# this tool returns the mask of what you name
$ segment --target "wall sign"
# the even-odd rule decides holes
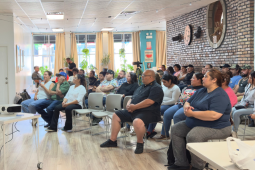
[[[146,50],[145,53],[145,61],[143,62],[153,62],[153,50]]]
[[[152,46],[151,48],[151,42],[146,42],[146,48],[147,50],[151,50]]]

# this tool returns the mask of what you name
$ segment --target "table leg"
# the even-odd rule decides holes
[[[3,123],[3,152],[4,156],[2,157],[4,157],[3,162],[4,170],[6,170],[6,161],[5,157],[6,159],[6,154],[5,141],[5,126]]]
[[[40,162],[39,157],[40,152],[39,151],[39,126],[37,126],[37,142],[36,140],[37,144],[36,143],[37,150],[37,154],[38,164]],[[38,117],[37,120],[38,122]]]

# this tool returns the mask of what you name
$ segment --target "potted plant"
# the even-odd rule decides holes
[[[128,71],[133,72],[134,70],[134,69],[133,65],[129,64],[127,65]]]
[[[88,67],[90,71],[94,71],[98,69],[92,64],[91,63]]]
[[[84,55],[83,54],[83,59],[79,66],[84,70],[87,71],[88,65],[88,57],[90,56],[89,51],[90,50],[86,48],[82,50],[82,51]]]
[[[110,54],[104,54],[103,58],[101,60],[101,64],[103,67],[107,67],[107,68],[102,68],[105,70],[106,69],[107,71],[108,68],[108,65],[110,61]]]
[[[121,62],[124,64],[121,64],[121,70],[123,70],[127,72],[127,63],[126,65],[127,61],[125,57],[125,49],[123,48],[122,47],[119,51],[119,56],[121,60]]]

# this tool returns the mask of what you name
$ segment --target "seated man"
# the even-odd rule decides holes
[[[95,71],[91,70],[93,71],[90,71],[89,76],[89,90],[93,88],[95,83],[96,83],[97,79],[95,77]]]
[[[58,77],[56,75],[55,82],[56,84],[58,81]],[[59,69],[59,74],[60,72],[64,72],[64,71],[61,67],[61,69]],[[69,76],[67,74],[67,79],[65,80],[69,81]]]
[[[137,136],[137,146],[135,152],[137,154],[143,153],[143,147],[144,143],[143,141],[143,137],[146,132],[146,126],[150,123],[159,121],[160,115],[160,106],[162,102],[164,94],[162,88],[155,80],[155,72],[152,70],[147,70],[142,74],[142,79],[143,85],[140,86],[134,93],[131,100],[128,101],[127,106],[127,110],[118,110],[113,114],[111,136],[109,140],[100,145],[100,147],[117,147],[117,136],[119,131],[121,127],[120,122],[132,122]]]
[[[182,91],[182,89],[190,85],[191,85],[191,78],[193,77],[194,71],[194,66],[190,64],[189,66],[188,64],[187,72],[188,72],[185,77],[183,81],[183,84],[180,84],[178,85],[181,91]]]
[[[52,119],[53,113],[55,107],[63,102],[63,99],[65,95],[68,91],[70,86],[68,82],[66,81],[67,75],[67,74],[63,72],[59,72],[61,73],[57,74],[58,80],[58,84],[57,82],[51,90],[50,88],[50,95],[52,95],[50,100],[46,99],[36,105],[35,108],[38,113],[41,114],[42,118],[47,122],[47,126],[46,124],[45,127],[49,127],[50,124]],[[47,112],[44,111],[45,107]]]
[[[225,73],[229,71],[230,71],[230,67],[232,67],[228,64],[224,64],[223,66],[220,66],[222,72]]]
[[[117,79],[116,77],[118,84],[118,89],[123,83],[127,82],[126,76],[126,72],[123,70],[122,69],[119,73]]]
[[[50,79],[52,74],[53,73],[49,71],[45,71],[44,74],[44,81],[39,84],[39,87],[35,94],[34,98],[29,99],[22,102],[21,104],[22,106],[21,111],[24,113],[29,113],[36,114],[35,106],[39,103],[43,101],[45,100],[43,99],[48,99],[50,98],[50,94],[49,89],[53,88],[54,84]],[[36,125],[37,121],[37,119],[34,119],[32,124],[33,126]]]
[[[232,72],[233,78],[232,76],[231,80],[229,84],[229,88],[230,86],[232,89],[236,88],[237,84],[238,86],[239,80],[243,77],[240,75],[241,69],[238,64],[234,64],[230,67],[230,71]]]
[[[78,74],[79,70],[77,68],[73,68],[72,70],[73,74],[73,76],[70,76],[68,82],[71,82],[73,85],[73,78]]]

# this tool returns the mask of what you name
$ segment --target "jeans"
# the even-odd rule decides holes
[[[184,114],[183,107],[183,105],[175,105],[169,108],[164,112],[163,123],[162,129],[161,131],[161,135],[167,135],[165,136],[169,137],[169,132],[171,124],[171,122],[175,114],[179,115],[183,114],[185,117],[184,119],[185,121],[186,117]]]
[[[236,110],[234,106],[232,109],[232,116],[234,123],[233,127],[232,125],[232,130],[236,132],[237,132],[240,124],[241,119],[240,121],[240,116],[244,115],[248,115],[253,114],[253,108],[248,108]]]
[[[45,100],[43,99],[35,100],[33,99],[29,99],[24,101],[20,104],[22,105],[21,112],[26,113],[31,113],[35,114],[36,112],[35,106],[42,102],[43,101]]]
[[[44,99],[43,101],[39,103],[35,106],[36,110],[48,124],[50,124],[52,119],[53,113],[55,106],[61,104],[62,102],[63,101],[53,100]],[[45,107],[47,112],[44,111]]]
[[[161,108],[161,115],[164,115],[165,111],[172,106],[174,105],[162,105]],[[148,131],[147,129],[148,132],[152,132],[155,128],[157,124],[158,123],[150,123],[148,127],[147,126]]]
[[[64,130],[71,130],[72,128],[72,110],[75,109],[82,109],[82,107],[80,105],[76,104],[70,105],[66,107],[67,108],[62,107],[62,103],[60,104],[58,104],[54,109],[54,114],[53,114],[50,126],[50,129],[57,130],[58,124],[58,122],[60,111],[65,110],[66,118],[65,127],[64,125]]]
[[[188,166],[190,165],[186,154],[186,147],[185,136],[187,143],[207,142],[208,140],[217,139],[223,139],[228,137],[231,133],[231,126],[228,126],[224,128],[220,129],[216,129],[205,127],[200,127],[198,126],[191,129],[186,125],[185,121],[181,121],[173,126],[171,129],[171,137],[173,149],[174,156],[175,158],[175,162],[174,164],[178,166]],[[205,162],[201,159],[192,153],[190,153],[191,155],[191,163],[192,167],[199,169],[203,169],[205,166]]]

